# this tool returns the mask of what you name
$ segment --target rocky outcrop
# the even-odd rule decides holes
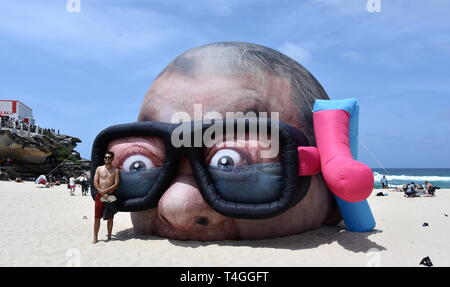
[[[74,150],[77,145],[81,140],[75,137],[47,132],[42,135],[19,130],[3,128],[0,132],[0,157],[3,161],[3,166],[0,167],[9,174],[11,178],[19,177],[26,178],[30,178],[38,176],[41,174],[47,174],[57,167],[52,174],[63,176],[78,175],[90,169],[90,162],[81,158],[78,152]],[[5,158],[9,158],[11,162],[5,164]],[[63,161],[68,158],[70,160]]]
[[[8,157],[15,161],[37,164],[42,164],[58,151],[72,151],[81,140],[77,138],[65,135],[53,134],[40,135],[23,131],[11,129],[4,129],[0,131],[0,157]]]

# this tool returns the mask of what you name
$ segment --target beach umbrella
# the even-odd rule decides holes
[[[45,175],[41,175],[35,180],[35,184],[43,184],[43,185],[47,184],[48,181],[47,180]]]

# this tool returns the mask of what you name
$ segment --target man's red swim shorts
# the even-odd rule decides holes
[[[104,206],[104,202],[100,201],[101,196],[100,196],[98,192],[95,197],[95,219],[102,219],[103,212]]]

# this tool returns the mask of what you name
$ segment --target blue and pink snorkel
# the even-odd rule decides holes
[[[367,232],[373,230],[376,224],[367,200],[374,187],[373,171],[366,165],[357,161],[358,151],[359,106],[356,99],[348,99],[344,100],[316,100],[313,109],[314,128],[317,147],[298,147],[300,175],[315,175],[321,171],[325,182],[335,197],[346,226],[349,231],[358,232]]]

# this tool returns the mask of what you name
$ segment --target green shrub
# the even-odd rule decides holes
[[[79,160],[78,160],[72,156],[71,158],[67,158],[72,154],[72,150],[65,148],[60,148],[56,150],[53,155],[55,159],[57,162],[61,162],[67,159],[67,161],[74,162],[79,162]]]

